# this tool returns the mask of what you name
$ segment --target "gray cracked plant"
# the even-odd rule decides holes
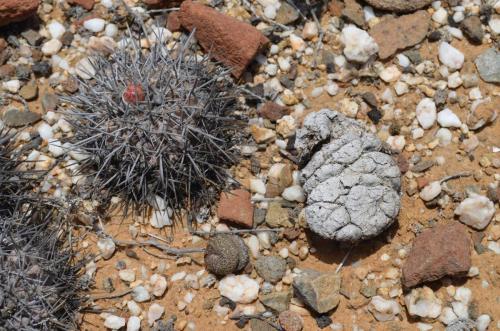
[[[325,109],[318,112],[309,114],[304,121],[303,127],[297,130],[295,146],[302,166],[301,179],[304,189],[308,196],[305,216],[311,230],[325,238],[346,242],[356,242],[377,236],[394,222],[400,209],[400,187],[401,175],[398,167],[392,156],[384,152],[382,142],[373,134],[366,131],[359,122],[348,118],[338,112]]]
[[[131,37],[130,46],[118,50],[108,58],[103,56],[96,56],[90,59],[95,72],[91,80],[79,79],[79,93],[65,96],[67,120],[73,125],[75,134],[69,141],[77,151],[89,156],[80,162],[81,174],[86,175],[88,191],[92,197],[106,204],[114,196],[122,197],[127,208],[131,205],[136,210],[148,203],[155,208],[159,197],[162,204],[175,210],[186,208],[195,210],[212,203],[221,191],[225,190],[230,180],[228,169],[237,162],[239,155],[236,147],[242,136],[242,122],[238,112],[236,89],[226,69],[210,61],[208,56],[199,56],[192,49],[191,36],[171,51],[162,43],[158,42],[147,52],[138,47],[139,39]]]

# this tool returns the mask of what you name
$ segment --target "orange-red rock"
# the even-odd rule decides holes
[[[12,22],[17,22],[22,21],[28,18],[36,13],[39,4],[39,0],[0,0],[0,26],[6,25]]]
[[[251,202],[251,193],[243,189],[239,189],[224,193],[221,194],[217,213],[220,220],[227,221],[243,227],[252,228],[253,226],[253,212],[254,208]]]
[[[385,59],[393,55],[398,51],[415,45],[421,42],[426,37],[431,21],[430,15],[426,11],[422,10],[415,13],[398,17],[399,18],[388,17],[384,19],[370,30],[370,34],[375,40],[379,47],[379,56],[381,59]]]
[[[412,287],[424,282],[433,281],[437,280],[445,276],[462,276],[466,275],[471,266],[471,242],[466,227],[459,223],[455,222],[447,225],[439,225],[431,229],[426,230],[415,239],[410,253],[402,269],[402,281],[404,286],[408,288]]]
[[[286,115],[290,115],[290,110],[287,106],[282,106],[274,102],[270,101],[268,101],[261,106],[259,110],[259,114],[263,117],[268,119],[272,121],[276,121]]]
[[[189,0],[182,3],[179,15],[182,26],[190,31],[196,30],[195,34],[196,38],[204,49],[214,58],[232,69],[232,73],[237,79],[243,74],[246,68],[269,41],[264,35],[253,26],[221,13],[211,8]]]
[[[80,6],[87,10],[91,10],[93,8],[95,1],[93,0],[69,0],[68,2],[71,4]]]

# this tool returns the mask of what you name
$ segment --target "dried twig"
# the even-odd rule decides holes
[[[190,254],[200,253],[204,253],[206,249],[200,248],[176,248],[164,245],[160,243],[155,240],[137,241],[125,241],[121,240],[113,239],[114,243],[119,246],[151,246],[156,248],[162,251],[166,254],[174,255],[178,256]]]
[[[285,229],[282,228],[270,229],[261,228],[257,228],[259,229],[237,229],[225,231],[192,231],[190,232],[191,234],[200,236],[207,235],[213,236],[219,234],[235,234],[250,233],[271,232],[281,232]]]
[[[441,184],[447,181],[460,178],[463,177],[468,177],[472,176],[472,173],[468,172],[462,172],[460,173],[455,174],[448,176],[447,176],[443,178],[439,181],[440,183]]]
[[[98,295],[93,295],[95,296],[90,295],[89,299],[92,301],[94,301],[106,299],[112,299],[122,297],[126,295],[127,295],[133,291],[133,289],[128,289],[126,290],[121,292],[115,293],[106,294]]]

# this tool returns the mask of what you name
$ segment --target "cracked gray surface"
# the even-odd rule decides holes
[[[311,230],[325,238],[341,241],[355,242],[377,236],[393,223],[398,214],[400,206],[400,170],[392,157],[382,151],[382,143],[374,134],[367,132],[361,124],[335,111],[324,109],[306,116],[302,129],[297,130],[295,147],[299,154],[299,160],[304,165],[301,171],[301,181],[304,189],[308,196],[305,216]]]

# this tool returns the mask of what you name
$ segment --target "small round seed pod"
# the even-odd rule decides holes
[[[248,248],[247,247],[241,238],[235,235],[225,234],[219,234],[210,239],[207,246],[205,256],[205,262],[207,270],[218,276],[223,276],[235,273],[243,269],[249,262]]]

